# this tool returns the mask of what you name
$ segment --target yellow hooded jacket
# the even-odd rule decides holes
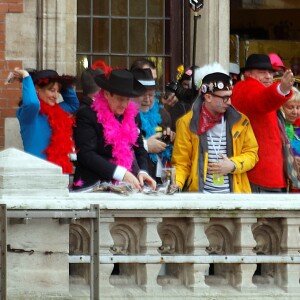
[[[206,178],[208,162],[208,155],[206,134],[198,135],[198,128],[202,103],[200,96],[196,101],[191,111],[179,119],[176,124],[176,135],[172,157],[172,166],[176,168],[176,182],[183,190],[191,192],[203,191],[203,188]],[[230,106],[225,113],[226,127],[227,155],[236,165],[236,169],[233,174],[229,174],[230,188],[231,192],[238,193],[251,193],[250,184],[246,172],[253,168],[258,161],[258,145],[249,120],[246,116],[240,113]]]

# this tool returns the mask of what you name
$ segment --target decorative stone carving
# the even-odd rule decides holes
[[[220,222],[212,218],[209,224],[208,224],[205,232],[209,241],[209,245],[206,249],[207,253],[212,254],[233,254],[233,236],[232,232],[234,229],[232,220],[225,220]],[[220,285],[224,285],[233,284],[233,282],[231,274],[233,274],[233,266],[228,264],[210,264],[209,272],[206,277],[205,282],[206,284],[211,286]]]

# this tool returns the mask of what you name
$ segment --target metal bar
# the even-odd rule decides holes
[[[42,210],[38,210],[34,211],[30,210],[10,210],[8,211],[7,212],[7,218],[70,218],[74,219],[87,218],[96,218],[97,216],[96,212],[92,211],[84,210],[86,211],[82,211],[74,210],[70,211]]]
[[[6,299],[7,289],[7,278],[6,274],[7,266],[7,257],[6,255],[7,251],[6,247],[7,243],[7,222],[6,209],[6,205],[1,203],[0,208],[0,269],[1,267],[0,274],[1,278],[0,279],[0,293],[1,299]]]
[[[126,256],[122,255],[116,255],[114,256],[100,256],[100,264],[123,263],[149,263],[153,264],[174,263],[194,263],[199,264],[222,263],[235,263],[246,264],[269,263],[299,264],[300,264],[300,256],[285,256],[263,255],[256,256],[254,255],[243,256],[239,255],[235,256],[231,255],[218,255],[196,256],[189,255],[167,256],[142,256],[132,255]],[[71,255],[73,256],[69,256],[69,263],[91,263],[91,258],[87,255],[75,256]]]
[[[91,255],[90,259],[92,264],[91,267],[91,276],[93,284],[91,286],[91,299],[98,300],[100,300],[100,245],[100,206],[98,205],[91,205],[91,211],[93,211],[96,213],[96,217],[97,218],[93,219],[91,230]]]

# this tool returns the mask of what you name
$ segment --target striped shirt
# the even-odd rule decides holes
[[[217,155],[220,153],[227,155],[226,146],[226,122],[223,118],[221,123],[216,125],[212,128],[207,131],[208,153],[208,163],[217,163],[221,158]],[[228,175],[222,175],[224,178],[224,183],[220,182],[216,184],[214,181],[213,174],[208,174],[207,172],[206,180],[204,184],[204,188],[203,193],[230,193],[229,180]],[[214,174],[214,177],[218,177],[218,175]]]

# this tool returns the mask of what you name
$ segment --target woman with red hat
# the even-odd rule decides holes
[[[73,166],[70,157],[74,153],[75,149],[72,137],[73,132],[72,129],[74,121],[72,115],[79,107],[79,102],[75,92],[72,86],[75,82],[75,77],[65,75],[59,76],[57,72],[53,70],[45,70],[30,72],[16,68],[13,73],[14,79],[18,80],[22,82],[22,100],[17,111],[17,117],[19,121],[21,130],[21,134],[25,151],[31,154],[44,159],[57,165],[62,168],[63,173],[69,174],[73,173]],[[60,93],[64,101],[58,103]]]

